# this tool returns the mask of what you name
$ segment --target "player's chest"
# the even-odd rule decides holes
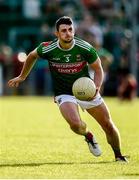
[[[69,52],[71,51],[67,52],[66,51],[64,52],[56,52],[50,55],[48,60],[52,62],[63,63],[71,63],[84,61],[84,57],[79,53],[73,52],[75,51]]]

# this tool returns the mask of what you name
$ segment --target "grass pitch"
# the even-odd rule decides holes
[[[68,125],[63,118],[58,110],[57,105],[53,103],[53,98],[45,97],[1,97],[0,100],[0,178],[19,178],[26,179],[24,178],[33,179],[41,178],[50,179],[88,179],[103,178],[107,179],[112,178],[136,179],[139,178],[139,100],[136,100],[132,103],[120,103],[117,99],[111,98],[105,98],[105,100],[110,109],[113,119],[120,131],[122,140],[122,152],[126,155],[130,155],[129,163],[125,164],[114,162],[114,158],[113,153],[110,147],[107,143],[104,133],[100,127],[90,115],[80,110],[82,119],[84,119],[90,129],[94,132],[103,151],[102,157],[94,157],[89,151],[86,143],[83,137],[75,134],[70,130]]]

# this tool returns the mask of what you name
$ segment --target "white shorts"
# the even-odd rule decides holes
[[[55,97],[55,101],[59,107],[60,106],[65,102],[73,102],[71,103],[79,104],[82,109],[82,110],[87,109],[89,109],[97,106],[104,102],[102,97],[101,97],[99,93],[93,100],[89,101],[84,101],[78,100],[75,96],[69,95],[60,95]]]

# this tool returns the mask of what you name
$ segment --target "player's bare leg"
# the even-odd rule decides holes
[[[89,149],[91,152],[92,153],[96,156],[100,156],[101,155],[101,151],[98,144],[95,139],[94,135],[90,132],[87,130],[87,126],[86,126],[85,122],[82,121],[80,117],[79,110],[77,104],[70,102],[65,102],[60,106],[60,110],[63,116],[70,126],[71,130],[80,135],[84,135],[89,147]]]
[[[70,126],[71,129],[76,133],[80,135],[85,135],[87,132],[87,128],[85,122],[82,121],[80,117],[78,106],[74,103],[68,102],[63,103],[60,107],[60,109],[61,113]]]
[[[123,158],[122,154],[121,153],[121,143],[120,136],[119,132],[117,128],[113,122],[111,118],[110,112],[109,111],[105,103],[102,103],[102,104],[96,107],[89,109],[87,109],[87,112],[96,119],[96,121],[100,124],[104,131],[105,132],[108,143],[110,144],[114,152],[115,157],[116,159],[120,157]]]

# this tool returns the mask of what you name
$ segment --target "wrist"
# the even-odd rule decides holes
[[[23,81],[27,78],[22,75],[19,75],[19,78]]]

